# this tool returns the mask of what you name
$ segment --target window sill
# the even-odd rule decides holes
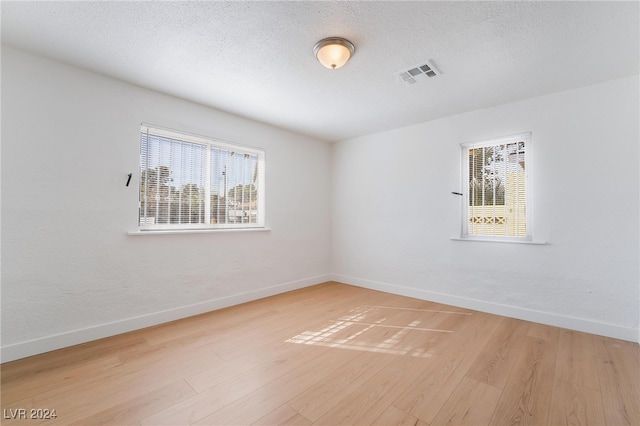
[[[156,230],[132,231],[126,232],[130,236],[164,235],[177,234],[197,234],[220,233],[250,232],[265,232],[271,231],[271,228],[266,227],[262,228],[238,228],[204,229],[164,230]]]
[[[472,238],[464,237],[452,237],[451,240],[454,241],[460,241],[479,242],[488,243],[486,242],[495,243],[522,244],[542,245],[546,245],[548,243],[545,241],[517,240],[501,239],[496,239],[477,237]]]

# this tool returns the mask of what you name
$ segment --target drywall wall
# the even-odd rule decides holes
[[[2,98],[1,361],[6,361],[332,279],[349,283],[632,340],[640,337],[638,323],[640,270],[639,229],[640,164],[637,78],[624,79],[341,142],[332,148],[323,142],[258,123],[5,47],[2,51]],[[267,153],[267,222],[272,231],[148,236],[129,236],[137,221],[138,133],[141,121],[264,148]],[[532,130],[535,197],[534,235],[547,245],[521,245],[454,241],[460,229],[460,200],[449,193],[460,189],[460,142]],[[134,173],[133,186],[125,187],[127,173]]]
[[[258,123],[3,46],[2,59],[2,362],[28,355],[316,283],[326,281],[330,263],[330,144]],[[143,122],[258,147],[266,150],[266,219],[271,231],[141,236],[131,236],[126,233],[137,229],[139,162],[139,128]],[[132,184],[126,188],[127,173],[133,173]]]
[[[340,142],[334,146],[332,193],[332,269],[338,281],[636,341],[638,337],[639,287],[639,106],[638,76],[454,116],[422,124]],[[533,239],[546,245],[452,241],[452,237],[460,237],[461,199],[450,192],[466,190],[460,181],[460,143],[520,133],[531,130],[534,142],[527,154],[533,192]]]

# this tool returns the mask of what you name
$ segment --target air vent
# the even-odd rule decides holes
[[[426,62],[398,72],[396,74],[400,81],[408,85],[414,85],[420,82],[434,77],[440,74],[436,69],[432,61],[426,61]]]

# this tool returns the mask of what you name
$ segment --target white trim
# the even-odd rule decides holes
[[[13,344],[2,347],[0,353],[0,362],[7,362],[75,345],[148,327],[240,304],[329,281],[329,275],[321,275],[246,292],[172,309],[148,314],[62,333]]]
[[[232,150],[245,152],[259,155],[265,153],[264,149],[237,143],[214,137],[199,135],[184,131],[171,129],[164,127],[145,123],[141,123],[141,131],[157,136],[189,142],[211,146],[225,148]]]
[[[271,228],[267,227],[246,227],[244,228],[211,228],[203,229],[199,228],[189,229],[154,229],[150,230],[128,231],[127,235],[131,236],[152,235],[162,235],[183,234],[206,233],[242,232],[258,232],[271,231]]]
[[[479,148],[522,141],[522,139],[531,139],[532,135],[532,131],[529,131],[516,134],[505,136],[493,138],[488,138],[480,140],[464,142],[460,144],[463,148]]]
[[[329,278],[333,281],[403,296],[445,304],[518,319],[604,336],[634,342],[638,339],[639,333],[638,328],[626,327],[558,314],[480,300],[396,285],[375,281],[336,274],[332,274]]]
[[[502,238],[478,237],[472,236],[467,237],[451,237],[450,239],[453,241],[460,241],[483,242],[502,243],[519,244],[523,244],[544,245],[549,244],[545,241],[535,241],[527,239],[523,239],[515,238],[512,239]]]
[[[147,135],[147,141],[150,135],[182,142],[196,144],[203,147],[207,147],[204,164],[206,169],[205,175],[206,179],[204,185],[204,222],[210,217],[211,209],[211,149],[218,149],[240,153],[257,157],[258,174],[257,181],[257,190],[258,195],[256,211],[252,216],[256,216],[256,223],[239,223],[211,224],[207,223],[187,224],[156,224],[155,220],[151,223],[147,222],[146,211],[144,221],[139,210],[139,222],[138,226],[140,231],[155,230],[213,229],[225,228],[264,227],[266,214],[265,209],[265,201],[266,153],[264,149],[233,143],[219,139],[165,128],[153,125],[142,123],[140,128],[141,134],[140,143],[142,148],[142,135]],[[142,185],[143,156],[141,152],[140,159],[140,170],[141,174],[139,185]],[[138,206],[140,210],[142,200],[139,198]],[[228,194],[224,194],[225,200]]]
[[[520,241],[533,239],[533,189],[532,185],[533,179],[531,171],[531,166],[534,149],[532,139],[532,131],[528,131],[521,133],[505,136],[461,143],[460,146],[461,159],[460,163],[461,169],[461,211],[461,239],[479,237],[479,240],[488,241],[494,240],[501,241],[508,238],[513,238]],[[469,203],[469,150],[472,149],[511,143],[524,141],[526,149],[526,160],[527,166],[524,171],[525,175],[525,184],[526,190],[525,197],[526,209],[525,213],[526,229],[526,237],[494,237],[486,235],[477,235],[469,233],[469,213],[468,209]]]

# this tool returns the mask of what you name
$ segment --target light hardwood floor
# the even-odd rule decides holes
[[[401,424],[420,425],[640,425],[640,350],[637,344],[344,285],[327,283],[230,308],[1,365],[3,424],[54,425],[277,425]],[[56,419],[11,419],[20,415],[23,408],[29,418],[31,409],[55,410]]]

